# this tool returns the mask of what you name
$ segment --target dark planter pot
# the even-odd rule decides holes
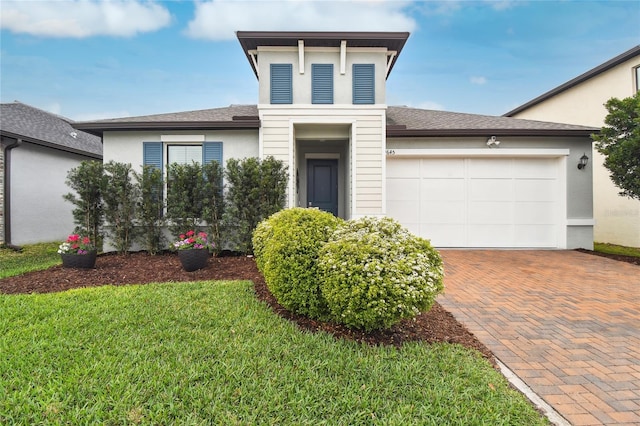
[[[186,250],[179,250],[178,255],[181,262],[182,266],[185,271],[190,272],[204,268],[207,266],[207,262],[209,258],[209,251],[206,249],[188,249]]]
[[[88,252],[87,254],[61,254],[62,262],[63,267],[67,268],[86,269],[90,269],[94,268],[96,261],[97,251],[93,250]]]

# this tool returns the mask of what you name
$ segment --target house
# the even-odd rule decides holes
[[[608,112],[604,105],[610,98],[627,98],[640,90],[640,44],[571,80],[506,113],[505,116],[527,119],[556,121],[598,127],[604,126],[604,120]],[[595,220],[594,237],[596,241],[635,247],[640,247],[640,201],[618,195],[620,190],[611,181],[609,172],[603,165],[604,157],[594,149],[591,163],[593,168],[594,186],[594,214]]]
[[[592,152],[590,134],[597,129],[583,126],[390,106],[386,106],[386,82],[410,34],[394,32],[237,32],[237,38],[259,83],[258,105],[233,105],[223,108],[76,123],[74,127],[103,137],[104,159],[137,164],[153,164],[163,168],[168,162],[197,160],[226,162],[230,158],[273,156],[287,164],[289,176],[287,206],[318,207],[347,219],[370,215],[387,215],[395,218],[418,235],[428,238],[438,247],[524,247],[557,248],[592,247],[593,235],[591,168],[577,169],[581,155]]]
[[[65,182],[67,174],[70,169],[77,166],[84,160],[102,160],[102,147],[100,138],[72,127],[72,121],[19,102],[0,104],[0,244],[15,245],[65,240],[75,227],[72,214],[73,205],[63,199],[63,195],[71,191]]]

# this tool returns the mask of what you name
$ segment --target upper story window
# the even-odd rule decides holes
[[[270,104],[293,104],[292,89],[292,64],[270,64]]]
[[[375,104],[375,68],[374,64],[353,64],[353,104]]]
[[[333,70],[333,64],[312,64],[312,104],[333,104],[333,83],[334,79]]]

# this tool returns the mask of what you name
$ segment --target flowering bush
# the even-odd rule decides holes
[[[214,248],[214,244],[208,241],[208,235],[204,232],[198,232],[197,234],[192,229],[187,232],[179,235],[179,240],[173,243],[172,247],[176,250],[199,249],[204,249],[211,250]]]
[[[405,318],[411,318],[430,309],[437,295],[443,291],[443,266],[439,253],[430,245],[429,241],[413,235],[393,219],[367,217],[349,221],[336,230],[320,250],[317,262],[321,292],[331,312],[332,319],[349,327],[368,330],[386,329]]]
[[[76,234],[71,234],[65,242],[59,245],[58,252],[60,254],[75,254],[82,255],[87,254],[91,251],[96,249],[94,245],[91,241],[89,237]]]

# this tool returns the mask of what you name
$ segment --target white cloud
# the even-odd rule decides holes
[[[235,31],[413,31],[416,27],[416,22],[405,9],[412,4],[406,1],[365,0],[349,1],[303,1],[289,0],[267,1],[212,0],[195,4],[195,15],[185,31],[188,36],[195,38],[217,40],[235,38]]]
[[[154,2],[135,0],[126,0],[118,1],[96,0],[28,1],[8,1],[2,0],[2,13],[0,17],[0,28],[17,33],[23,33],[37,36],[63,38],[82,38],[100,35],[127,37],[133,36],[138,33],[154,31],[166,26],[171,22],[171,16],[166,8]]]
[[[487,78],[483,76],[472,76],[470,77],[470,81],[472,84],[479,85],[483,85],[487,83]]]

